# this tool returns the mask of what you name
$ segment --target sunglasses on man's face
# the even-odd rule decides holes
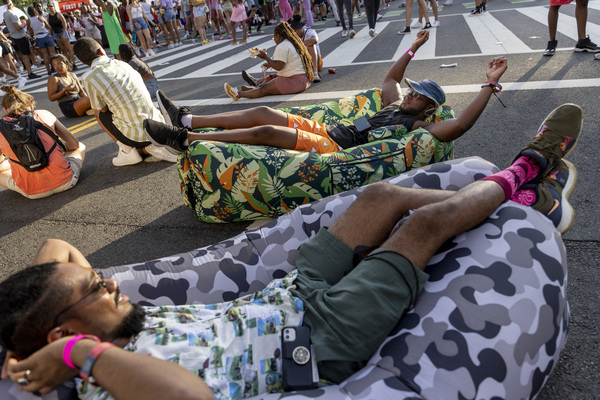
[[[424,98],[426,97],[422,95],[414,90],[415,89],[409,88],[406,93],[406,96],[409,96],[414,99]]]

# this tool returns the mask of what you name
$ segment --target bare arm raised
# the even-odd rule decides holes
[[[408,53],[404,53],[392,66],[384,80],[382,87],[383,107],[402,99],[400,84],[404,76],[406,68],[411,60],[412,58]],[[429,31],[425,30],[417,32],[417,37],[409,49],[414,55],[422,45],[426,43],[429,37]]]
[[[445,142],[451,141],[457,139],[470,129],[475,123],[485,108],[493,92],[492,88],[488,85],[484,85],[480,91],[458,118],[450,119],[435,123],[427,123],[423,121],[418,121],[414,124],[414,128],[424,127],[439,140]],[[497,57],[490,60],[487,66],[486,75],[488,81],[497,82],[507,69],[507,60],[503,57]]]

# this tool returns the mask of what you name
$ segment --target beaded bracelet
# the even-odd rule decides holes
[[[414,58],[415,54],[409,49],[406,51],[406,55],[407,54],[412,58]]]
[[[94,365],[101,353],[108,349],[108,348],[115,347],[115,345],[109,342],[104,342],[95,346],[86,357],[86,358],[80,370],[79,376],[88,383],[91,376],[91,372]]]
[[[98,337],[91,335],[76,335],[69,340],[65,345],[63,352],[63,360],[66,365],[72,369],[76,370],[80,369],[76,367],[71,360],[71,353],[74,346],[77,342],[85,338],[93,339],[100,343],[100,339]]]

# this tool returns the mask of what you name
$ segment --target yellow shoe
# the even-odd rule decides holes
[[[239,100],[239,93],[237,89],[238,88],[233,87],[227,83],[224,84],[224,89],[227,95],[228,95],[235,101]]]

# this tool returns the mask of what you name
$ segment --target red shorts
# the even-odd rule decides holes
[[[330,137],[327,133],[326,125],[312,120],[306,119],[297,115],[288,114],[288,127],[296,129],[297,135],[297,143],[294,150],[301,151],[320,153],[322,154],[336,152],[343,149],[334,141]]]
[[[550,0],[550,6],[558,6],[570,4],[573,0]]]

